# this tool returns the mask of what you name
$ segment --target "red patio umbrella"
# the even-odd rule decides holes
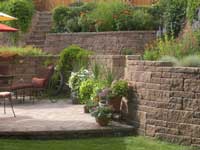
[[[18,31],[18,29],[10,27],[6,25],[2,24],[0,24],[0,32],[14,32]]]

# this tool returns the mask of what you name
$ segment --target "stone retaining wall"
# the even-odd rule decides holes
[[[22,79],[26,82],[31,82],[32,77],[38,76],[42,76],[43,75],[43,71],[45,67],[45,63],[48,62],[56,63],[59,58],[59,56],[40,56],[38,57],[17,57],[13,60],[8,62],[2,61],[0,59],[0,66],[3,65],[8,65],[9,63],[9,67],[11,71],[10,73],[14,74],[15,76],[14,82],[17,82]],[[105,69],[106,72],[107,67],[108,68],[111,69],[114,74],[115,72],[116,77],[118,78],[122,78],[124,77],[125,59],[126,58],[125,56],[113,55],[96,55],[90,57],[90,65],[91,67],[96,63],[104,67],[101,69]],[[134,56],[136,60],[139,56]]]
[[[200,68],[172,67],[170,63],[165,62],[143,61],[139,60],[139,56],[108,56],[103,55],[99,56],[92,56],[89,61],[93,64],[97,62],[102,65],[109,68],[119,76],[117,77],[126,79],[133,88],[133,92],[127,101],[128,107],[123,109],[124,118],[131,124],[135,126],[139,134],[163,139],[180,144],[192,145],[196,145],[200,146]],[[22,77],[25,81],[30,82],[32,77],[37,75],[42,74],[42,69],[46,60],[50,60],[54,62],[59,58],[56,56],[49,56],[47,57],[18,57],[12,66],[14,74],[16,75],[15,81],[19,81]]]
[[[128,103],[128,112],[126,116],[129,122],[135,125],[138,129],[139,133],[145,135],[155,137],[177,143],[189,145],[200,145],[200,68],[171,67],[171,63],[159,62],[152,62],[135,60],[131,60],[127,59],[125,73],[125,79],[129,81],[133,87],[134,96],[132,98]]]
[[[25,83],[27,83],[31,82],[32,77],[41,76],[43,76],[45,66],[45,62],[47,61],[56,62],[56,60],[59,58],[56,56],[40,56],[38,57],[16,57],[14,60],[10,61],[9,62],[0,60],[0,65],[9,65],[10,74],[12,74],[16,77],[14,77],[14,82],[19,82],[20,80],[24,80]]]
[[[51,33],[47,34],[45,44],[45,50],[52,53],[57,54],[62,50],[67,47],[73,44],[78,45],[83,48],[90,50],[92,50],[97,54],[115,55],[119,55],[121,54],[121,50],[126,49],[133,49],[133,53],[136,54],[142,54],[144,50],[145,44],[146,46],[149,42],[150,43],[156,39],[156,32],[154,31],[122,31],[118,32],[102,32],[96,33],[98,32],[88,33]]]

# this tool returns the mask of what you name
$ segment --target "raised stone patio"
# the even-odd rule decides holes
[[[134,128],[131,126],[114,122],[113,122],[107,127],[101,127],[96,123],[94,118],[89,114],[84,114],[82,105],[73,105],[68,102],[64,101],[60,101],[56,103],[51,103],[49,100],[36,102],[36,104],[32,104],[31,102],[27,102],[24,104],[15,104],[15,111],[17,116],[18,117],[14,118],[9,106],[7,106],[7,113],[5,116],[3,113],[3,107],[4,106],[0,105],[0,137],[5,138],[23,138],[27,139],[32,138],[39,138],[39,139],[43,138],[47,139],[52,138],[52,139],[67,138],[75,138],[88,137],[95,136],[93,137],[102,136],[113,136],[134,135]]]

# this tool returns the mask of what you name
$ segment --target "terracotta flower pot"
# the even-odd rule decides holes
[[[112,108],[114,112],[120,112],[121,102],[122,97],[115,97],[111,98],[108,102],[108,103]]]
[[[109,118],[95,118],[97,123],[101,126],[107,126],[110,120]]]

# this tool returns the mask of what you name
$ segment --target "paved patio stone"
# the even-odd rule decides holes
[[[60,136],[68,137],[66,136],[72,137],[72,135],[75,137],[99,136],[114,135],[133,134],[134,128],[131,126],[114,122],[113,122],[107,127],[101,127],[96,123],[94,118],[89,114],[84,114],[82,105],[73,105],[68,102],[64,101],[60,101],[56,103],[52,103],[48,101],[40,101],[35,104],[28,102],[24,104],[15,104],[14,108],[17,117],[15,119],[8,104],[6,111],[7,111],[7,114],[3,115],[3,107],[4,106],[0,105],[0,137],[7,137],[18,136],[30,138],[36,136],[40,137],[45,135],[46,137],[51,136],[56,138]]]

